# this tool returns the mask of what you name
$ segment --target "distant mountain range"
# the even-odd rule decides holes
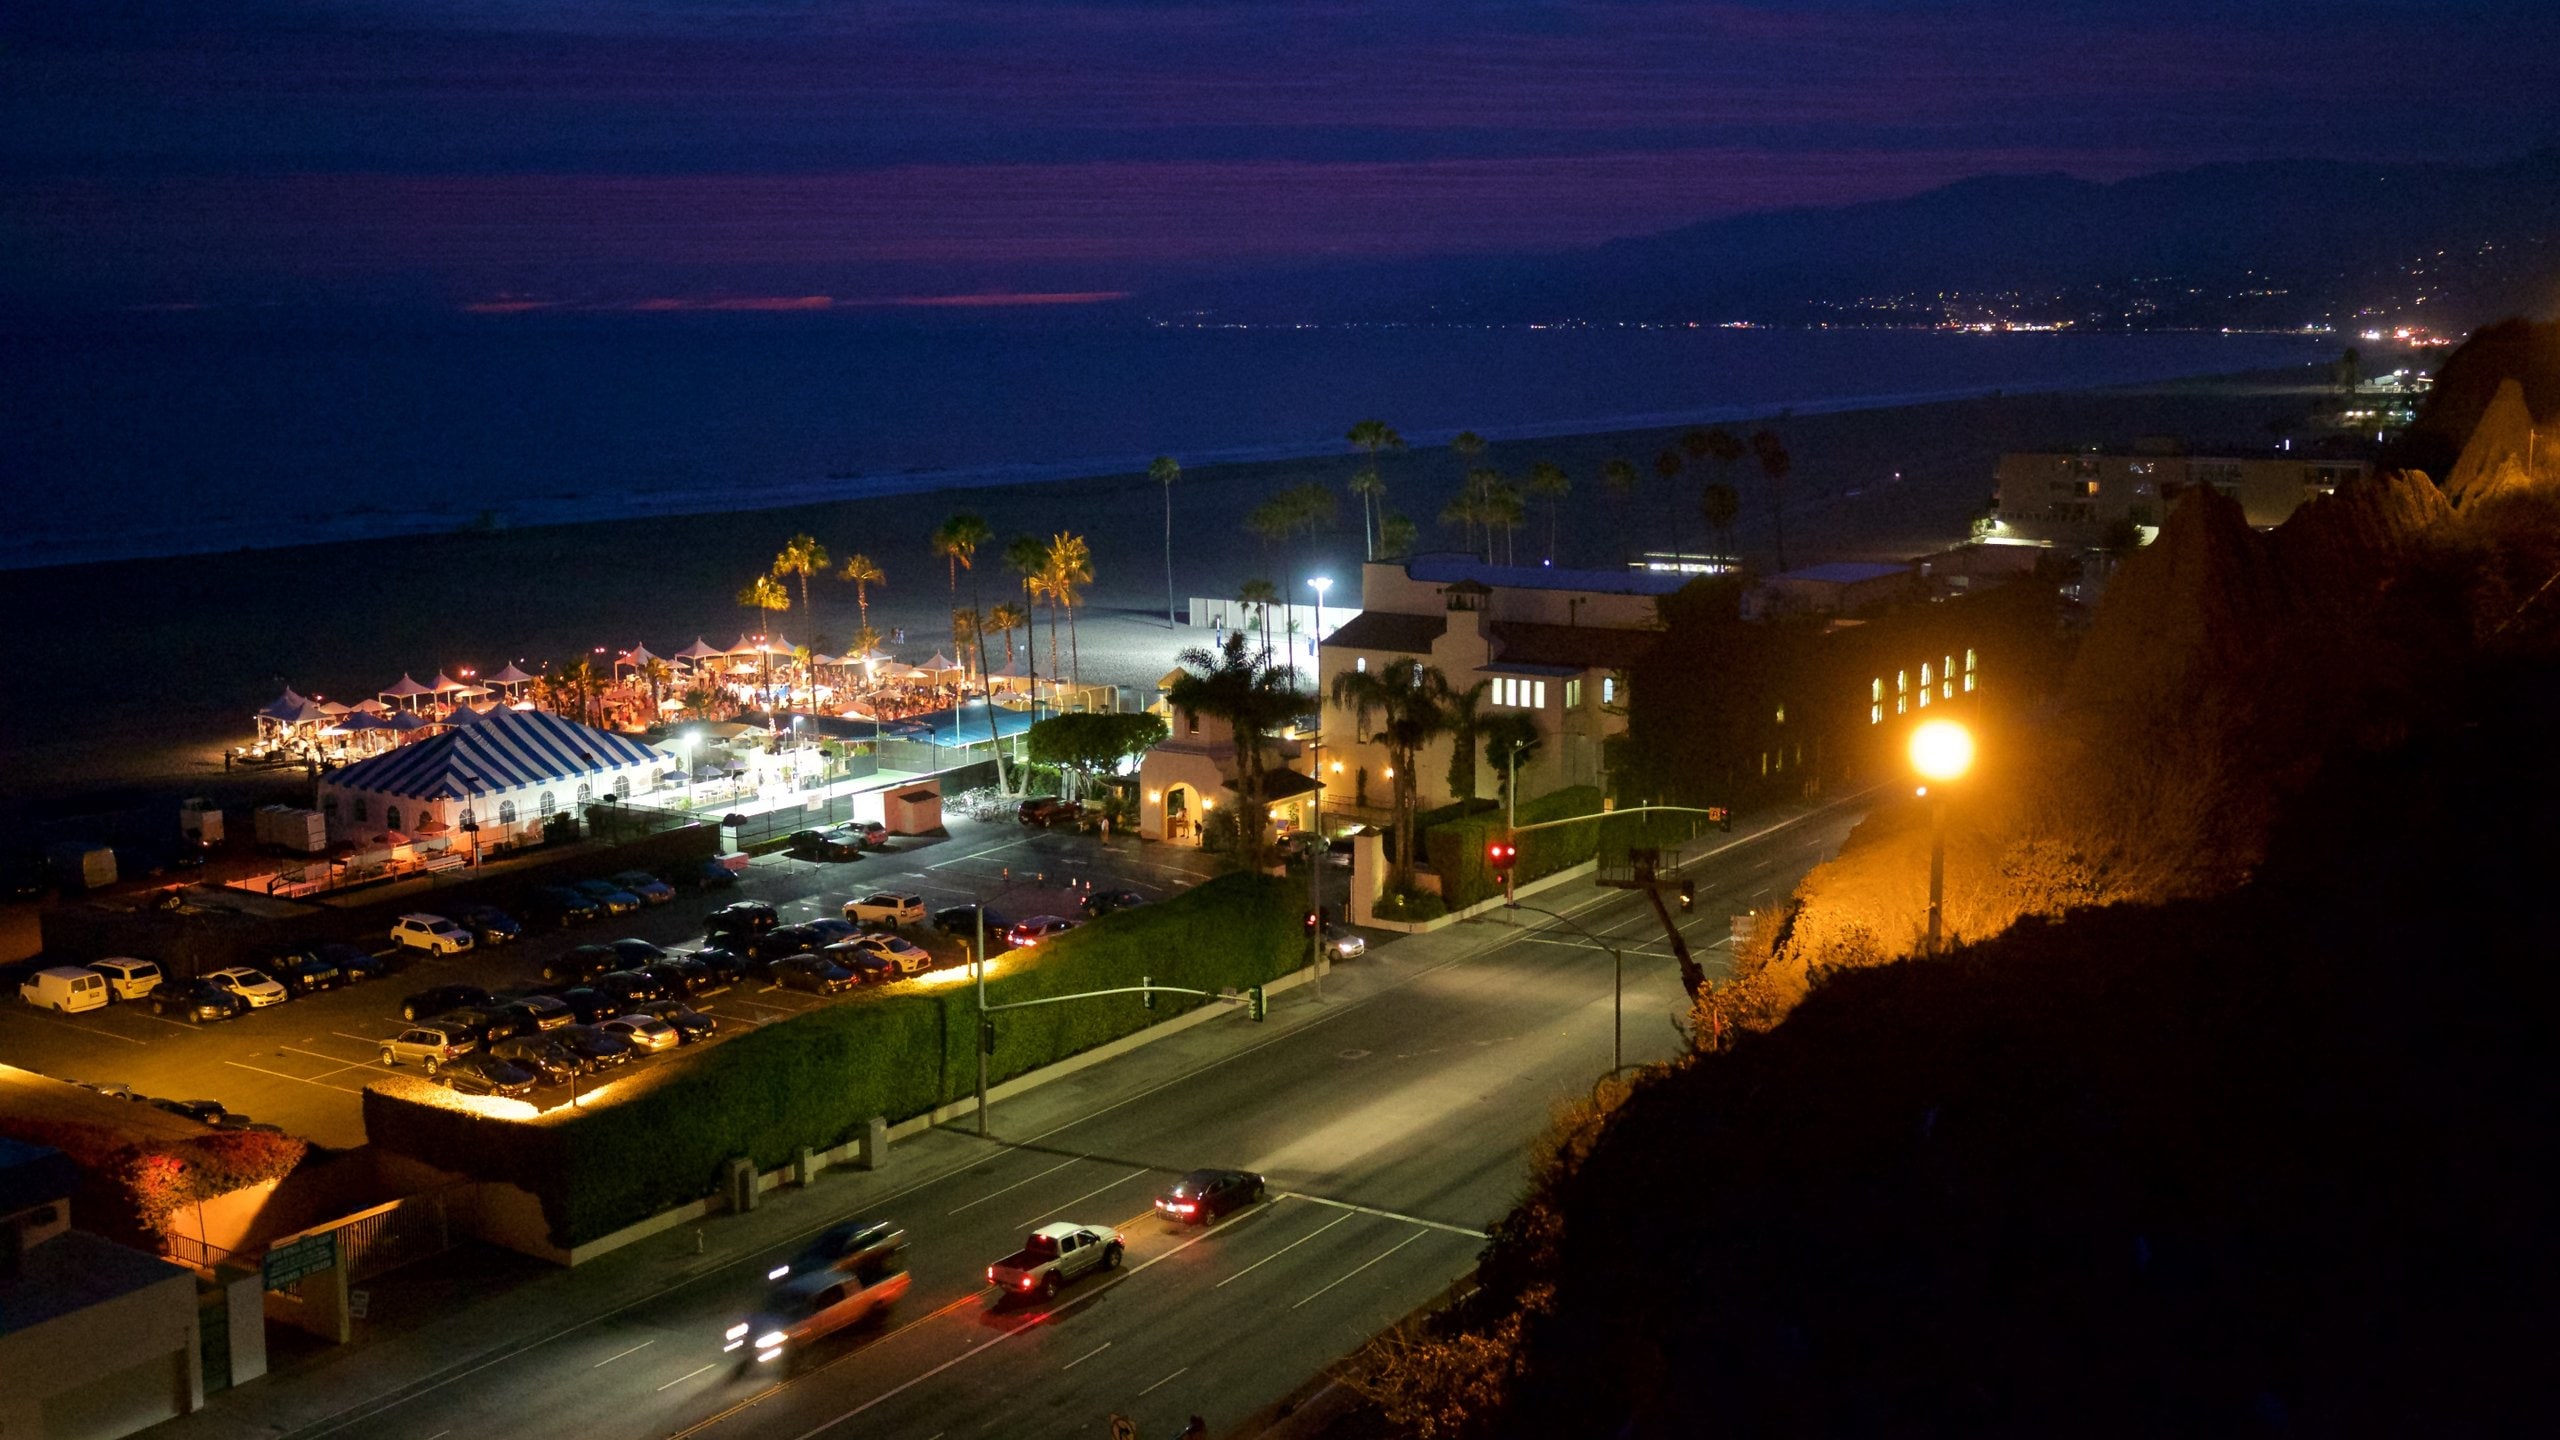
[[[1173,288],[1144,297],[1148,314],[1165,322],[1588,322],[1821,324],[2059,323],[2110,328],[2419,324],[2444,332],[2560,299],[2560,149],[2486,167],[2278,161],[2220,164],[2100,184],[2057,174],[1976,177],[1901,200],[1745,214],[1568,253],[1512,258],[1447,258],[1341,267]]]

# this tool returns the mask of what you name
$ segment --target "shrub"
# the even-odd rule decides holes
[[[1424,834],[1431,864],[1441,878],[1442,894],[1449,907],[1458,910],[1502,892],[1485,863],[1486,844],[1509,831],[1509,821],[1498,811],[1453,818],[1440,822]],[[1515,884],[1524,883],[1592,859],[1597,852],[1600,823],[1531,832],[1519,837],[1514,872]],[[1600,812],[1603,797],[1597,787],[1579,786],[1557,791],[1520,805],[1517,814],[1520,825]]]
[[[90,1228],[156,1241],[168,1233],[172,1216],[184,1209],[249,1186],[285,1177],[299,1164],[308,1148],[302,1140],[251,1132],[213,1132],[182,1139],[133,1139],[127,1132],[105,1125],[22,1116],[0,1117],[0,1133],[26,1143],[57,1148],[82,1168],[85,1184],[78,1203],[91,1209]]]
[[[1417,889],[1398,889],[1389,891],[1381,896],[1373,912],[1377,918],[1403,923],[1420,923],[1440,918],[1449,913],[1449,907],[1438,895]]]
[[[597,1103],[521,1119],[492,1114],[488,1104],[404,1077],[377,1082],[365,1094],[367,1132],[379,1144],[448,1169],[518,1185],[540,1198],[557,1244],[571,1247],[715,1191],[727,1160],[743,1155],[765,1170],[793,1161],[801,1147],[826,1149],[859,1135],[874,1115],[903,1121],[974,1091],[976,1003],[971,986],[949,985],[878,992],[737,1035],[694,1056],[600,1086]],[[1134,985],[1142,978],[1209,992],[1264,983],[1304,963],[1300,907],[1293,887],[1259,876],[1233,874],[1163,903],[1125,911],[1043,943],[1033,958],[997,957],[987,984],[991,1006]],[[991,1083],[1044,1066],[1207,1003],[1191,997],[1161,996],[1154,1011],[1129,994],[998,1014]]]

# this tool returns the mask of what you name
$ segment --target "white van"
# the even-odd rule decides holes
[[[88,969],[65,966],[38,971],[21,984],[18,992],[27,1003],[66,1014],[83,1012],[104,1007],[108,1002],[107,982],[102,976]]]

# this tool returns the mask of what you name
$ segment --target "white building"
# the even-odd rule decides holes
[[[673,761],[647,744],[544,712],[501,708],[467,725],[329,773],[319,785],[319,804],[330,838],[363,841],[382,834],[474,836],[479,847],[492,846],[539,827],[556,813],[583,815],[587,805],[609,795],[628,802],[654,793]]]

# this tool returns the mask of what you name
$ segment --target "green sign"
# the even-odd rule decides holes
[[[334,1267],[337,1262],[335,1231],[329,1231],[282,1242],[271,1247],[265,1256],[263,1268],[264,1287],[269,1290],[281,1290],[308,1276],[324,1272]]]

